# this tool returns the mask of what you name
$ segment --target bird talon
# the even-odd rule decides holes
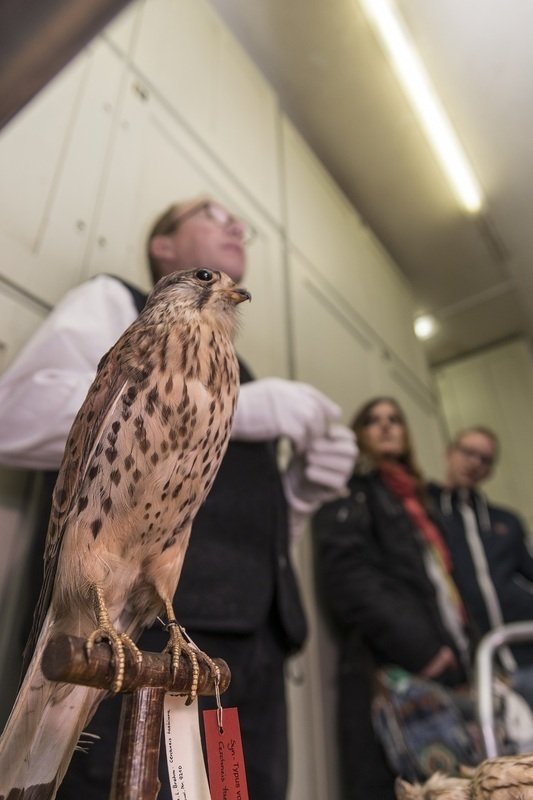
[[[110,690],[114,695],[121,691],[124,682],[125,672],[125,647],[128,647],[135,661],[138,672],[142,665],[142,653],[130,637],[126,634],[120,634],[111,626],[103,626],[92,632],[87,638],[85,645],[86,656],[89,660],[92,651],[95,644],[100,642],[107,641],[112,652],[115,668],[115,675]]]

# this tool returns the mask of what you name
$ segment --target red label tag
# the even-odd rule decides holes
[[[248,800],[248,793],[242,744],[237,708],[223,708],[223,732],[219,729],[216,710],[203,711],[208,767],[209,781],[212,800]]]

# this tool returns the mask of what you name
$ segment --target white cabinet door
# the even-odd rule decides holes
[[[293,340],[296,378],[311,383],[334,399],[342,407],[344,420],[349,421],[357,407],[373,393],[376,382],[376,348],[372,341],[358,325],[356,320],[337,304],[329,289],[328,285],[322,278],[296,251],[292,251],[290,259],[291,289],[291,312],[293,323]]]
[[[224,27],[208,3],[201,0],[151,0],[143,6],[141,23],[134,52],[134,63],[152,87],[185,125],[200,137],[206,148],[221,161],[250,196],[276,220],[280,220],[280,185],[277,130],[279,113],[275,94],[235,39]]]
[[[141,73],[157,92],[191,129],[205,137],[212,127],[215,89],[214,76],[217,70],[220,32],[221,24],[208,5],[201,0],[151,0],[143,5],[141,23],[134,53],[134,61]]]
[[[531,477],[533,470],[533,428],[531,424],[531,417],[533,402],[533,359],[529,344],[523,340],[516,340],[470,357],[453,362],[435,371],[451,438],[461,429],[473,425],[485,425],[494,430],[500,439],[501,454],[492,477],[483,487],[493,501],[516,509],[527,519],[529,527],[533,532],[533,501],[531,489]]]
[[[283,266],[283,244],[279,233],[265,218],[253,217],[257,231],[257,237],[249,249],[248,266],[247,273],[243,283],[252,292],[252,301],[250,305],[241,306],[241,321],[236,342],[238,351],[250,366],[256,377],[278,376],[288,377],[289,369],[287,306],[286,282]]]
[[[0,283],[0,374],[6,369],[29,338],[35,332],[47,315],[47,310],[43,307],[20,298],[9,287],[5,287]]]
[[[122,65],[106,44],[99,42],[83,53],[63,72],[24,110],[0,136],[0,170],[2,177],[0,192],[0,241],[3,257],[0,269],[5,276],[47,302],[53,303],[70,287],[79,281],[81,265],[101,177],[106,149],[109,142]]]
[[[233,37],[223,29],[220,39],[220,59],[215,77],[216,81],[215,102],[211,142],[214,149],[223,162],[227,164],[242,186],[277,222],[281,221],[281,178],[278,145],[279,110],[277,99],[273,91]]]
[[[413,293],[404,277],[369,229],[363,225],[357,214],[315,156],[290,124],[284,120],[283,129],[283,140],[286,180],[288,235],[291,242],[322,276],[331,288],[331,292],[342,298],[342,304],[353,307],[354,312],[372,329],[374,340],[383,342],[423,383],[430,384],[430,376],[422,349],[414,334],[413,321],[415,306]]]
[[[104,38],[111,43],[120,51],[125,54],[129,54],[133,45],[135,36],[137,30],[142,7],[142,0],[136,0],[123,9],[102,32]]]
[[[309,640],[303,653],[294,660],[291,672],[301,676],[301,680],[295,683],[289,681],[291,736],[291,800],[334,798],[339,797],[335,718],[336,696],[336,652],[317,607],[311,539],[308,532],[296,547],[295,560],[310,627]],[[335,301],[321,275],[309,265],[301,255],[293,250],[290,256],[291,296],[291,310],[295,373],[297,379],[310,383],[334,399],[343,408],[343,421],[348,422],[359,405],[375,393],[377,348],[356,323]]]
[[[339,287],[344,294],[346,290],[345,281],[351,282],[349,267],[354,258],[351,230],[357,215],[333,180],[304,141],[285,118],[282,125],[288,236],[290,241],[322,274],[335,287]],[[347,290],[352,297],[353,288],[349,283]]]
[[[288,369],[287,350],[286,315],[281,238],[279,231],[208,154],[151,91],[134,76],[130,76],[121,107],[110,159],[106,184],[96,216],[96,221],[84,275],[88,276],[104,272],[116,274],[146,289],[151,287],[146,263],[145,240],[154,219],[164,209],[177,201],[208,193],[251,222],[258,234],[249,249],[248,270],[244,283],[253,293],[252,303],[241,308],[242,323],[238,340],[239,351],[258,375],[286,374]]]

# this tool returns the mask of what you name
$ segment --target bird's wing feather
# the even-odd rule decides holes
[[[23,660],[23,674],[29,665],[42,624],[49,607],[56,574],[60,549],[67,521],[76,504],[79,492],[94,452],[101,441],[117,402],[132,381],[121,357],[122,349],[112,349],[100,360],[96,376],[86,398],[75,419],[68,438],[53,497],[44,558],[44,578]]]

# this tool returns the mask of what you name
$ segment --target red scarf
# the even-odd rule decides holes
[[[415,477],[407,472],[404,466],[395,462],[383,462],[380,466],[379,470],[381,478],[388,489],[401,500],[402,504],[410,519],[426,540],[437,552],[447,572],[451,574],[452,564],[451,556],[438,528],[429,517],[419,499],[417,488],[417,481]]]

